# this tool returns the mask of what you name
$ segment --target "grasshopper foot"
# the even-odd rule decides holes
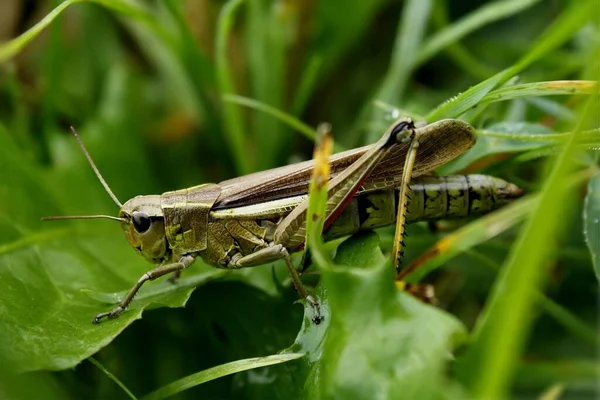
[[[179,279],[181,275],[181,271],[177,271],[173,273],[172,273],[170,277],[167,279],[168,283],[172,284],[176,284]]]
[[[95,316],[93,320],[92,321],[93,324],[99,324],[101,319],[105,318],[112,319],[113,319],[119,316],[124,310],[124,308],[120,306],[117,307],[109,312],[101,313]]]
[[[319,303],[311,296],[309,294],[306,298],[307,302],[310,304],[313,309],[315,314],[312,319],[313,322],[317,325],[318,325],[324,320],[324,316],[321,315],[320,307]]]

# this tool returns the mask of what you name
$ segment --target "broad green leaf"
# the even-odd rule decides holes
[[[21,371],[71,368],[109,343],[128,325],[140,316],[143,309],[156,304],[172,307],[184,306],[193,288],[220,274],[217,270],[197,264],[177,285],[170,285],[164,281],[151,283],[143,289],[130,308],[119,319],[96,325],[91,325],[91,318],[98,313],[112,308],[122,293],[115,294],[131,287],[150,266],[130,249],[115,222],[96,221],[91,227],[85,220],[76,223],[60,222],[40,222],[41,216],[65,214],[63,210],[74,208],[70,202],[85,198],[80,194],[69,201],[64,195],[76,191],[77,173],[82,172],[90,185],[96,185],[87,165],[67,180],[59,180],[57,175],[48,175],[39,169],[24,163],[19,149],[10,145],[12,141],[6,132],[0,131],[0,167],[12,174],[6,174],[0,183],[0,191],[7,194],[0,197],[0,302],[2,306],[0,336],[4,342],[15,345],[1,348],[2,356]],[[100,199],[108,198],[107,194],[99,194]]]
[[[291,351],[306,350],[312,363],[308,363],[309,373],[308,398],[397,398],[401,395],[407,398],[424,398],[443,395],[443,391],[452,387],[444,376],[448,354],[464,337],[464,329],[458,321],[446,313],[424,304],[404,293],[397,291],[393,283],[391,267],[383,262],[383,257],[378,247],[379,240],[376,234],[370,233],[353,237],[340,246],[335,260],[337,264],[357,263],[353,266],[340,266],[322,271],[322,282],[329,304],[330,318],[324,340],[306,338],[312,331],[301,333]],[[311,349],[307,349],[306,343],[310,343]]]

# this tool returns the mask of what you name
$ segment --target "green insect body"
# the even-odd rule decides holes
[[[128,243],[150,262],[158,266],[143,275],[116,308],[109,312],[98,314],[92,322],[97,323],[104,318],[115,318],[124,311],[144,282],[172,273],[177,276],[199,257],[217,268],[234,269],[256,266],[280,259],[284,260],[297,291],[313,306],[317,324],[321,319],[318,302],[305,290],[289,254],[302,248],[305,242],[308,189],[315,162],[309,161],[257,173],[215,184],[207,184],[157,195],[137,196],[121,204],[101,176],[78,136],[74,133],[83,151],[104,187],[120,208],[118,216],[51,217],[46,219],[107,218],[119,220]],[[400,119],[393,124],[376,144],[336,154],[329,158],[330,179],[327,185],[324,238],[328,240],[387,225],[396,224],[396,234],[393,252],[398,269],[405,223],[410,222],[462,217],[472,214],[488,212],[521,195],[521,189],[500,179],[482,175],[440,177],[428,176],[433,170],[466,151],[475,143],[474,128],[460,120],[444,120],[417,128],[409,119]]]

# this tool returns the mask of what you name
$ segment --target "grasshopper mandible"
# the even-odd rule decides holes
[[[116,318],[125,310],[144,283],[170,273],[176,277],[199,257],[217,268],[234,269],[260,265],[280,259],[284,260],[297,292],[314,308],[316,324],[321,320],[318,302],[304,288],[289,254],[304,247],[308,189],[314,162],[308,161],[256,173],[214,184],[207,184],[157,195],[136,196],[122,205],[101,175],[74,129],[73,133],[96,175],[120,209],[117,217],[103,215],[48,217],[44,220],[106,218],[119,221],[128,243],[150,262],[158,266],[146,272],[113,310],[96,315],[92,322],[99,323],[102,318]],[[475,142],[474,128],[461,120],[443,120],[417,128],[410,119],[402,118],[392,124],[377,143],[333,155],[329,159],[331,170],[327,191],[324,234],[326,240],[342,237],[361,230],[396,224],[393,257],[398,272],[401,258],[405,223],[418,220],[434,220],[490,211],[509,200],[520,196],[522,192],[517,186],[497,178],[481,175],[438,177],[426,175],[469,149]]]

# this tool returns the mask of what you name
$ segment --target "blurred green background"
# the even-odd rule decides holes
[[[0,398],[130,398],[102,369],[106,368],[134,394],[141,396],[187,375],[231,361],[274,354],[286,348],[311,354],[301,360],[227,376],[176,394],[178,398],[457,398],[484,397],[590,399],[598,397],[598,254],[600,250],[600,183],[598,176],[598,89],[589,80],[598,80],[600,4],[596,1],[300,0],[200,0],[60,2],[11,0],[0,3],[0,244]],[[47,215],[117,214],[117,208],[98,182],[68,129],[76,127],[102,174],[120,200],[221,180],[311,158],[313,128],[323,120],[331,123],[338,148],[350,148],[374,142],[398,115],[431,120],[458,116],[472,123],[482,135],[475,149],[438,173],[486,173],[505,178],[540,196],[525,198],[506,213],[480,220],[441,223],[435,233],[423,222],[408,227],[406,264],[462,225],[450,248],[460,254],[433,259],[427,281],[436,285],[441,308],[426,306],[394,290],[379,247],[389,255],[393,236],[391,228],[353,239],[337,252],[336,264],[355,266],[323,272],[317,292],[333,315],[322,328],[307,324],[282,264],[225,273],[197,262],[175,287],[161,280],[147,286],[121,318],[93,327],[91,318],[112,305],[150,266],[127,245],[115,223],[108,221],[40,222]],[[45,29],[10,42],[60,6],[68,6]],[[533,84],[542,81],[585,80],[578,83]],[[571,143],[571,135],[538,137],[583,130]],[[311,274],[305,282],[316,286],[318,278]],[[135,322],[145,307],[156,308]]]

